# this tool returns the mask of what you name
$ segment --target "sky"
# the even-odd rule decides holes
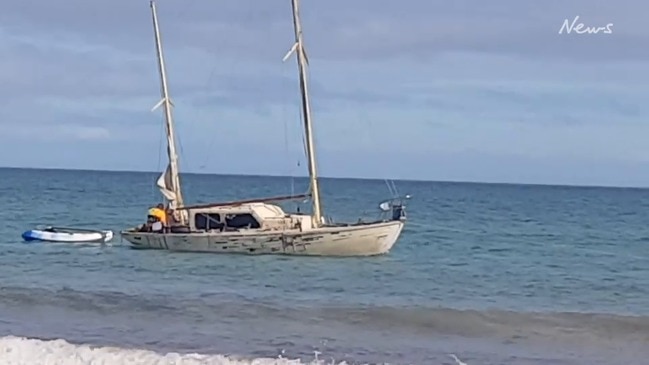
[[[649,186],[649,27],[645,26],[649,3],[640,0],[448,1],[424,0],[391,1],[385,0],[301,0],[301,11],[309,69],[316,149],[320,176],[556,184]],[[161,99],[149,0],[82,1],[0,0],[0,166],[162,171],[166,163],[162,109],[150,110]],[[178,137],[181,172],[306,175],[295,58],[281,62],[294,41],[290,0],[156,0]],[[558,33],[565,21],[574,22],[590,28],[610,25],[611,33]]]

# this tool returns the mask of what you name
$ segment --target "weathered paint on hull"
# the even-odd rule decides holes
[[[325,227],[302,232],[295,230],[280,232],[233,232],[203,233],[147,233],[128,231],[121,232],[122,237],[128,241],[134,249],[159,249],[175,251],[238,254],[270,254],[324,256],[363,256],[380,255],[389,252],[398,239],[405,223],[401,221],[389,221],[364,225],[336,227]]]

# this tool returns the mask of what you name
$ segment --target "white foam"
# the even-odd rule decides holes
[[[8,336],[0,338],[0,364],[5,365],[135,365],[256,365],[297,365],[301,364],[320,365],[328,364],[324,361],[317,360],[307,363],[294,360],[279,358],[260,358],[249,360],[235,359],[220,355],[182,354],[174,353],[160,354],[152,351],[137,349],[129,349],[114,347],[103,347],[84,345],[73,345],[62,339],[46,341],[21,337]],[[338,365],[345,365],[344,361]]]

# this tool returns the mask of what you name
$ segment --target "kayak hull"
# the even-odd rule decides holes
[[[113,232],[109,230],[95,231],[79,231],[55,230],[41,230],[36,229],[23,232],[22,236],[23,240],[29,242],[33,241],[52,242],[82,243],[89,242],[109,242],[113,237]]]

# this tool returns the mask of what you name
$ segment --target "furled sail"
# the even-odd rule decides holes
[[[182,198],[179,193],[176,193],[174,188],[173,181],[173,177],[171,165],[170,163],[167,168],[163,174],[161,174],[157,181],[157,185],[161,193],[165,198],[168,202],[168,206],[173,212],[173,216],[176,221],[182,224],[186,224],[188,217],[188,213],[185,211],[178,211],[177,208],[183,205]]]
[[[171,165],[169,164],[164,172],[160,176],[157,181],[157,185],[159,188],[161,193],[166,199],[169,203],[169,207],[174,210],[177,206],[177,202],[178,198],[174,190],[172,173],[171,172]]]

